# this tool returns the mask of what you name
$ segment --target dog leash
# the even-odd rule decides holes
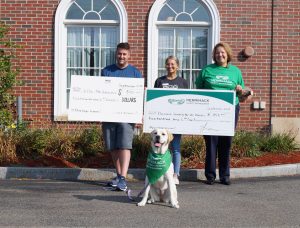
[[[134,201],[140,197],[144,193],[146,189],[149,185],[149,183],[145,186],[144,186],[142,190],[135,196],[133,195],[133,191],[130,189],[126,190],[125,192],[129,200]],[[100,185],[104,185],[102,189],[106,191],[121,191],[116,188],[117,187],[106,186],[106,182],[99,182]]]
[[[133,196],[131,188],[130,190],[129,188],[126,192],[127,196],[131,201],[135,201],[134,197]],[[149,185],[149,182],[148,184],[144,186],[144,187],[138,194],[135,198],[138,199],[136,198],[142,197],[140,196],[144,193],[146,189]]]

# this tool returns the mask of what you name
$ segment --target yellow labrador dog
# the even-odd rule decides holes
[[[140,206],[144,206],[148,203],[161,202],[170,203],[173,208],[179,208],[177,197],[177,191],[173,176],[174,171],[171,154],[168,148],[169,144],[173,140],[173,135],[164,129],[156,129],[151,132],[152,141],[151,142],[152,151],[148,155],[146,170],[145,189],[144,195],[141,201],[136,205]]]

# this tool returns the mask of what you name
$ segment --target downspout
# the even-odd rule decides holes
[[[271,33],[270,56],[270,86],[269,103],[269,134],[273,133],[272,132],[272,107],[273,101],[272,97],[273,91],[272,92],[273,84],[273,52],[274,34],[274,0],[271,0]]]
[[[17,99],[17,124],[19,127],[21,123],[22,125],[22,112],[23,114],[22,109],[22,105],[23,107],[22,102],[22,96],[18,96]]]

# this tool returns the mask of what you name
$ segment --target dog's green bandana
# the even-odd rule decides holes
[[[151,184],[155,183],[162,175],[164,175],[169,168],[171,163],[171,154],[169,150],[167,150],[166,153],[162,154],[157,154],[153,152],[150,152],[148,155],[146,169],[146,174],[150,183]]]

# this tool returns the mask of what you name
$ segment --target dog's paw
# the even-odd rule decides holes
[[[149,204],[151,204],[155,202],[153,199],[150,199],[146,202]]]
[[[141,202],[137,203],[137,206],[145,206],[145,203],[144,202]]]

